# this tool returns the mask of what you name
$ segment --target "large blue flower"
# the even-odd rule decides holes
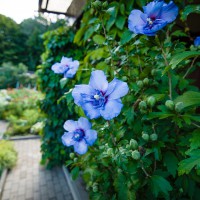
[[[164,27],[169,23],[173,22],[176,18],[178,14],[178,7],[171,1],[167,4],[163,1],[153,1],[143,7],[144,13],[139,10],[132,10],[131,14],[129,15],[128,22],[128,26],[129,30],[137,34],[144,34],[150,36],[154,36],[157,32],[158,31]]]
[[[72,95],[74,99],[74,101],[77,105],[82,107],[85,113],[90,119],[97,118],[101,116],[105,119],[109,120],[119,115],[123,106],[123,105],[120,98],[127,94],[129,89],[127,83],[121,81],[117,79],[115,79],[109,83],[108,82],[105,75],[103,71],[99,70],[97,70],[92,72],[92,74],[90,78],[89,85],[76,85],[72,92]]]
[[[196,39],[194,41],[194,45],[197,46],[195,47],[200,46],[200,36],[196,37]]]
[[[64,74],[65,79],[66,78],[71,78],[75,75],[77,70],[78,70],[79,66],[79,61],[75,60],[73,62],[72,58],[62,57],[61,61],[60,63],[56,63],[50,68],[55,72],[53,73]]]
[[[96,131],[91,129],[91,123],[85,118],[81,117],[78,121],[68,120],[65,122],[64,126],[63,126],[65,130],[67,130],[62,137],[62,141],[65,146],[74,146],[74,151],[81,155],[86,153],[88,149],[88,146],[91,146],[96,141],[97,137],[97,133]]]

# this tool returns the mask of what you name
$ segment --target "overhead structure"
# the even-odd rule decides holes
[[[69,17],[78,18],[81,14],[83,10],[84,5],[85,5],[87,0],[39,0],[39,7],[37,11],[45,13],[43,12],[58,14],[63,14]]]

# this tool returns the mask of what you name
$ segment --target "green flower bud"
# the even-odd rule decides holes
[[[128,144],[126,145],[126,149],[130,149],[131,146]]]
[[[167,100],[165,103],[165,105],[168,109],[173,110],[174,110],[174,102],[171,100]]]
[[[100,8],[101,4],[101,1],[97,0],[95,2],[91,3],[91,6],[96,9]]]
[[[112,148],[108,148],[107,153],[110,157],[113,153],[113,149]]]
[[[132,139],[131,138],[130,143],[131,148],[136,149],[138,148],[138,144],[136,140]]]
[[[152,141],[156,141],[158,139],[158,135],[155,133],[154,133],[150,135],[150,138]]]
[[[117,171],[119,172],[117,173],[119,173],[123,172],[122,171],[119,167]]]
[[[147,107],[147,105],[145,101],[141,101],[139,104],[139,108],[145,110]]]
[[[97,186],[93,186],[93,192],[98,192],[98,187]]]
[[[175,109],[177,112],[181,112],[183,110],[184,106],[183,102],[179,102],[175,104]]]
[[[78,158],[74,158],[74,162],[77,162],[78,160]]]
[[[137,81],[136,83],[140,89],[141,88],[142,88],[144,84],[143,83],[141,80],[139,81]]]
[[[144,85],[148,85],[149,83],[149,79],[147,78],[146,77],[143,81]]]
[[[151,107],[153,107],[155,105],[156,101],[155,97],[151,96],[147,98],[147,105]]]
[[[72,160],[75,156],[75,154],[74,153],[70,153],[70,155],[69,155]]]
[[[132,158],[136,160],[139,160],[140,158],[140,154],[138,150],[134,150],[132,153]]]
[[[106,1],[102,4],[103,6],[103,8],[107,8],[108,4],[108,2]]]
[[[142,138],[146,141],[150,140],[149,139],[149,135],[147,133],[143,132],[142,134]]]

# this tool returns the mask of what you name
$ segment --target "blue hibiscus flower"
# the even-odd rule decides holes
[[[196,37],[196,39],[194,41],[194,45],[197,46],[195,47],[200,46],[200,36]]]
[[[85,118],[81,117],[78,121],[68,120],[65,122],[64,126],[63,126],[65,130],[67,130],[62,137],[62,143],[66,146],[74,146],[74,151],[81,155],[86,153],[88,149],[88,146],[91,146],[96,141],[97,137],[97,133],[96,131],[91,129],[91,123]]]
[[[123,106],[123,105],[120,98],[127,94],[129,89],[127,83],[121,81],[117,79],[115,79],[109,83],[108,82],[105,75],[103,71],[99,70],[95,70],[97,71],[93,71],[90,78],[89,85],[76,85],[72,92],[72,95],[74,99],[74,101],[77,105],[82,107],[85,113],[90,119],[97,118],[101,116],[105,119],[109,120],[119,115]]]
[[[55,63],[51,68],[54,72],[55,73],[60,74],[64,74],[64,77],[67,78],[73,78],[73,77],[76,73],[77,69],[78,71],[79,65],[79,61],[75,60],[73,62],[72,58],[62,57],[61,62],[59,63]]]
[[[139,10],[132,10],[131,14],[129,15],[128,22],[128,26],[129,30],[137,34],[144,34],[150,36],[154,36],[157,32],[158,31],[164,27],[169,23],[173,22],[176,18],[178,14],[178,7],[171,1],[167,4],[163,1],[154,1],[147,4],[147,5],[143,7],[144,13]]]

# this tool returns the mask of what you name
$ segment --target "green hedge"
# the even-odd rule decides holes
[[[38,72],[40,79],[40,86],[47,95],[40,107],[48,114],[48,120],[44,130],[42,149],[44,162],[48,161],[49,165],[62,164],[65,159],[72,172],[72,177],[76,178],[81,170],[91,198],[105,200],[110,199],[129,200],[136,199],[198,199],[200,190],[199,168],[200,148],[200,124],[200,117],[197,110],[200,104],[200,96],[199,89],[194,86],[194,80],[187,76],[196,70],[199,63],[198,55],[199,55],[198,47],[194,47],[193,42],[195,35],[191,35],[190,28],[180,27],[180,20],[185,23],[189,14],[196,11],[196,5],[186,5],[181,1],[175,1],[179,8],[180,14],[175,22],[168,25],[154,37],[148,37],[144,35],[137,35],[130,32],[127,27],[127,19],[132,9],[140,9],[148,1],[119,0],[121,1],[111,1],[107,4],[103,1],[89,1],[85,9],[80,28],[73,39],[74,30],[67,28],[58,29],[45,35],[46,52],[43,56],[43,63]],[[95,69],[103,70],[107,75],[109,82],[115,77],[129,84],[129,94],[122,98],[124,106],[120,115],[108,122],[102,119],[91,120],[93,127],[98,133],[98,139],[94,146],[90,147],[88,152],[82,156],[71,153],[69,158],[69,153],[73,149],[62,146],[61,137],[64,132],[63,125],[67,119],[76,120],[81,116],[85,116],[81,108],[75,105],[71,93],[76,84],[88,84],[91,72]],[[62,75],[54,74],[51,70],[52,63],[59,62],[62,56],[70,57],[80,61],[80,67],[74,79],[62,79]]]

